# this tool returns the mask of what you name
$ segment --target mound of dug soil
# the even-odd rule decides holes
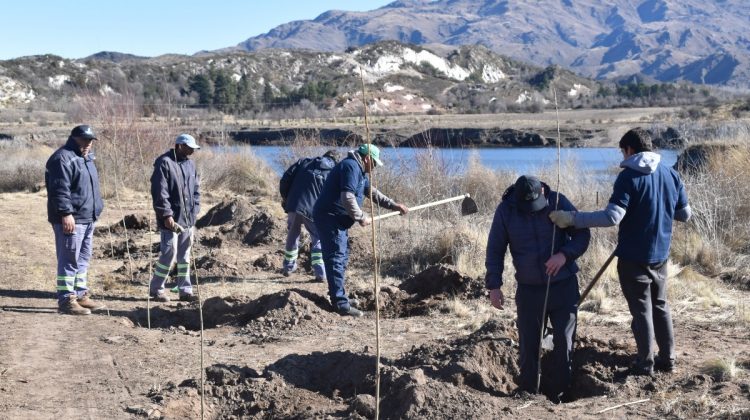
[[[131,214],[124,216],[123,219],[109,226],[102,226],[95,228],[95,235],[100,236],[107,235],[111,232],[112,234],[119,235],[123,234],[127,231],[145,231],[151,228],[150,224],[151,224],[149,217],[142,215]]]
[[[427,314],[432,309],[440,307],[444,301],[458,297],[466,299],[473,299],[483,297],[484,289],[482,282],[463,275],[453,267],[443,264],[438,264],[430,267],[404,281],[398,288],[386,286],[381,288],[379,299],[381,304],[381,311],[384,317],[405,317],[423,315]],[[366,290],[353,293],[363,304],[363,308],[370,311],[375,311],[375,300],[373,291]]]
[[[318,334],[322,330],[329,328],[331,323],[339,319],[338,315],[324,308],[329,305],[324,298],[302,290],[287,290],[251,300],[246,297],[213,297],[203,301],[203,312],[204,328],[213,328],[225,325],[234,325],[240,327],[240,331],[260,341],[277,339],[293,330],[306,334]],[[151,327],[166,328],[182,326],[189,330],[200,330],[200,321],[197,306],[176,306],[178,307],[160,306],[151,309]],[[147,321],[145,308],[139,308],[133,315],[133,321],[145,327]]]
[[[115,242],[103,241],[100,244],[99,248],[102,256],[108,258],[114,258],[118,259],[127,258],[129,254],[132,259],[144,259],[157,258],[159,253],[159,243],[155,243],[151,246],[145,245],[137,245],[131,237],[126,240],[116,241]]]
[[[491,320],[481,328],[467,337],[448,343],[439,343],[427,344],[413,350],[398,362],[399,366],[407,368],[422,368],[428,376],[460,386],[464,385],[494,395],[510,395],[516,387],[515,379],[520,373],[517,361],[518,355],[517,330],[511,321],[502,322]]]
[[[245,198],[238,197],[223,201],[210,209],[205,215],[196,221],[196,227],[201,228],[209,226],[217,226],[230,223],[235,224],[241,221],[246,220],[251,217],[256,213],[255,207]]]

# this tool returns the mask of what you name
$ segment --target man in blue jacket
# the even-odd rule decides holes
[[[87,283],[87,271],[92,253],[92,240],[95,224],[104,208],[100,192],[98,175],[91,149],[96,136],[89,125],[80,125],[73,128],[66,144],[53,153],[46,164],[45,181],[48,197],[47,206],[48,220],[52,225],[55,237],[57,260],[57,292],[59,311],[64,314],[79,315],[88,315],[93,310],[104,309],[104,305],[90,298]]]
[[[514,184],[506,190],[495,213],[488,239],[485,264],[487,270],[485,280],[492,305],[498,309],[503,309],[505,298],[501,290],[506,250],[510,248],[517,286],[515,297],[519,335],[520,371],[519,390],[535,393],[538,368],[538,356],[541,330],[547,318],[551,321],[554,332],[553,340],[554,344],[553,357],[559,370],[555,376],[556,380],[545,393],[561,398],[569,390],[572,379],[572,352],[577,320],[578,282],[576,274],[579,270],[575,260],[585,252],[590,241],[590,233],[588,229],[577,230],[573,229],[558,230],[552,235],[556,228],[547,216],[556,207],[566,210],[576,210],[564,195],[555,192],[534,176],[520,176]],[[546,314],[542,314],[548,282],[549,286]]]
[[[200,148],[193,137],[187,134],[180,134],[175,141],[175,147],[165,153],[155,160],[153,173],[151,179],[151,193],[158,226],[161,232],[160,255],[154,269],[154,274],[150,284],[150,296],[160,302],[169,302],[169,298],[165,293],[164,285],[175,259],[177,263],[177,279],[180,301],[193,302],[199,300],[193,293],[190,277],[190,259],[196,218],[200,210],[200,200],[199,179],[194,162],[188,157]]]
[[[618,258],[617,269],[621,287],[633,318],[631,325],[638,351],[636,359],[628,372],[637,375],[652,375],[654,369],[669,372],[673,370],[675,359],[673,328],[670,310],[666,298],[667,263],[671,241],[673,220],[686,222],[692,215],[685,189],[676,171],[660,163],[660,155],[653,152],[650,135],[639,127],[627,132],[618,143],[624,158],[620,165],[624,169],[618,174],[607,208],[593,212],[560,211],[552,213],[550,217],[559,227],[609,227],[619,225],[618,242],[615,253]],[[655,338],[659,351],[655,358],[652,342]]]
[[[336,311],[342,315],[358,317],[363,315],[361,311],[352,305],[345,291],[345,273],[349,257],[348,240],[348,230],[355,222],[363,226],[369,225],[373,220],[361,209],[365,195],[369,197],[372,189],[372,199],[381,207],[398,211],[402,214],[408,213],[408,208],[401,204],[395,202],[371,186],[367,175],[373,168],[384,165],[379,158],[379,150],[376,146],[363,144],[355,151],[349,151],[347,156],[331,170],[313,210],[314,221],[320,238],[331,304]]]
[[[312,215],[313,207],[321,191],[326,178],[338,159],[338,152],[332,148],[321,157],[300,159],[287,169],[280,180],[280,192],[282,199],[282,206],[288,215],[287,222],[288,231],[286,241],[283,269],[284,276],[288,276],[297,269],[297,263],[299,239],[303,224],[310,235],[311,243],[311,263],[315,276],[315,280],[319,282],[326,282],[326,277],[320,241],[314,224]]]

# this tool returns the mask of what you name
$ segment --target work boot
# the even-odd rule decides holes
[[[151,299],[157,302],[160,302],[165,303],[170,302],[171,299],[163,292],[157,292],[156,294],[152,294],[150,295]]]
[[[353,306],[350,306],[349,308],[345,309],[340,309],[337,311],[339,315],[343,316],[362,317],[364,313]]]
[[[661,358],[660,356],[656,356],[654,362],[654,370],[664,372],[670,373],[674,371],[675,360],[667,358]]]
[[[327,283],[327,281],[326,277],[318,276],[316,276],[314,280],[314,282],[319,283]]]
[[[82,307],[90,310],[91,311],[95,311],[105,309],[106,305],[100,302],[96,302],[90,298],[90,295],[87,291],[82,297],[77,299],[78,304]]]
[[[90,315],[91,311],[87,308],[82,307],[78,302],[76,295],[73,294],[66,297],[64,301],[60,304],[59,309],[60,314],[78,315]]]

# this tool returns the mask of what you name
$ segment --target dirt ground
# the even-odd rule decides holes
[[[130,214],[150,217],[148,198],[137,193],[110,200],[94,244],[95,256],[89,273],[92,291],[109,309],[84,317],[58,315],[54,296],[55,248],[45,212],[46,198],[43,192],[0,195],[0,272],[0,418],[16,419],[75,418],[200,418],[203,387],[205,418],[373,418],[375,403],[375,318],[372,310],[360,319],[339,317],[327,307],[326,288],[303,269],[288,278],[279,275],[284,220],[278,204],[241,202],[213,214],[199,231],[195,252],[203,304],[203,360],[205,384],[201,387],[200,320],[197,307],[174,302],[159,305],[147,301],[147,284],[156,236],[133,220],[127,231],[105,229]],[[747,325],[722,306],[675,305],[675,332],[679,358],[676,372],[648,378],[621,375],[634,351],[627,312],[621,299],[607,314],[582,312],[577,336],[574,402],[555,404],[543,396],[516,395],[514,379],[518,372],[513,298],[504,312],[489,308],[479,280],[462,275],[449,266],[433,266],[415,278],[385,278],[379,297],[383,306],[380,347],[382,353],[380,417],[390,418],[750,418],[750,336]],[[374,309],[374,293],[368,287],[372,274],[356,269],[351,271],[350,288],[363,307]],[[720,298],[744,305],[750,292],[717,287]],[[734,362],[731,377],[705,368],[716,358]],[[204,213],[224,197],[206,196]],[[545,357],[543,383],[553,370]]]

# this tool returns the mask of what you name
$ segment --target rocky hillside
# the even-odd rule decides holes
[[[114,53],[100,53],[81,60],[70,60],[50,55],[26,57],[0,62],[0,107],[24,107],[30,105],[65,108],[73,97],[85,94],[122,96],[128,95],[158,111],[161,106],[187,106],[216,108],[228,112],[266,112],[275,108],[303,107],[307,110],[327,110],[342,114],[361,112],[360,68],[371,99],[371,113],[486,112],[543,108],[552,98],[552,86],[557,90],[561,103],[570,106],[588,100],[600,84],[555,67],[541,68],[528,65],[495,53],[482,46],[462,47],[444,52],[395,42],[381,42],[341,52],[315,52],[300,50],[268,50],[192,56],[166,56],[146,58]]]
[[[750,39],[745,32],[750,23],[750,4],[743,0],[547,0],[522,1],[488,0],[400,0],[369,12],[329,11],[312,20],[290,22],[239,44],[236,48],[253,51],[268,48],[301,48],[319,51],[341,51],[381,40],[396,40],[415,44],[482,45],[498,53],[540,66],[556,64],[591,78],[621,78],[639,74],[661,81],[687,80],[696,83],[750,87]]]

